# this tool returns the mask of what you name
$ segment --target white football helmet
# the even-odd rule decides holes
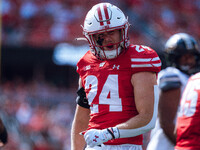
[[[83,29],[83,33],[85,37],[88,41],[90,45],[91,50],[94,55],[100,59],[111,59],[115,58],[124,50],[129,46],[128,33],[129,25],[128,20],[125,16],[123,12],[117,7],[109,3],[100,3],[98,4],[93,6],[92,8],[87,14],[85,18]],[[113,31],[114,30],[121,30],[121,38],[120,42],[112,44],[116,46],[118,48],[111,50],[108,51],[104,50],[105,45],[104,47],[96,41],[94,37],[95,34],[99,34],[105,32]]]

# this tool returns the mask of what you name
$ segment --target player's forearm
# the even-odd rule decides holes
[[[83,150],[86,144],[83,135],[82,137],[78,136],[74,136],[72,139],[71,146],[71,150]]]
[[[154,95],[153,106],[152,103],[147,104],[149,105],[143,103],[143,104],[141,103],[137,105],[139,109],[138,110],[138,115],[128,120],[127,122],[117,125],[118,128],[120,133],[120,137],[122,138],[127,137],[131,137],[139,135],[144,133],[154,128],[157,116],[158,110],[158,86],[156,85],[154,85]],[[151,101],[149,100],[145,100],[146,102]]]
[[[83,136],[79,134],[81,132],[86,130],[88,126],[89,118],[89,109],[84,108],[77,105],[75,114],[74,119],[72,123],[71,134],[71,149],[74,150],[82,150],[84,148],[85,144],[86,144]]]
[[[84,146],[85,148],[85,144],[86,144],[83,136],[79,134],[81,132],[87,129],[87,125],[82,124],[77,122],[77,120],[74,120],[72,124],[71,135],[71,150],[83,150]]]
[[[120,129],[133,129],[141,127],[147,125],[150,121],[152,117],[153,116],[149,114],[145,115],[143,115],[137,114],[139,115],[135,116],[127,121],[123,123],[117,125],[116,127],[118,127]]]
[[[86,144],[83,136],[79,135],[78,133],[74,133],[73,135],[72,133],[71,144],[71,150],[83,150]]]
[[[174,121],[175,117],[176,117],[179,101],[181,93],[180,94],[181,90],[180,88],[176,88],[178,89],[173,89],[165,91],[161,91],[160,95],[159,106],[159,117],[160,125],[168,139],[174,144],[176,143],[176,137],[174,133],[175,126]],[[169,101],[170,99],[170,103]]]
[[[143,114],[143,116],[139,115],[138,115],[133,118],[132,118],[126,122],[118,125],[116,126],[119,130],[120,136],[120,138],[131,137],[146,133],[147,132],[153,128],[154,128],[155,124],[155,120],[156,120],[154,116],[154,118],[149,115],[144,116]]]
[[[173,122],[173,120],[168,119],[170,120],[163,119],[165,120],[161,119],[160,120],[160,125],[164,132],[164,133],[170,141],[174,144],[176,143],[176,135],[174,133],[175,126]]]
[[[162,127],[165,134],[170,141],[175,145],[176,143],[176,135],[174,133],[174,129],[175,127],[172,123],[171,125],[167,125],[163,127],[162,125]]]

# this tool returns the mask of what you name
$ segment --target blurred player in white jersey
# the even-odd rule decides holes
[[[77,106],[71,132],[71,144],[72,150],[82,150],[86,146],[85,150],[107,149],[130,150],[141,150],[143,138],[142,134],[154,128],[157,114],[158,97],[157,84],[157,74],[161,68],[161,62],[156,52],[152,49],[146,46],[129,44],[128,34],[129,24],[127,19],[122,11],[117,7],[109,3],[101,3],[92,7],[86,16],[83,28],[83,32],[90,45],[90,50],[81,58],[77,64],[77,71],[80,75],[79,86],[77,101]]]
[[[150,142],[147,147],[147,150],[174,150],[174,146],[176,142],[176,135],[174,134],[176,118],[180,100],[181,94],[183,91],[190,75],[196,73],[200,68],[199,59],[199,54],[200,54],[196,40],[188,34],[184,33],[177,33],[169,38],[165,45],[165,49],[166,59],[169,64],[167,68],[162,70],[158,75],[159,93],[159,101],[158,114],[158,118],[156,122],[156,126],[151,132]]]
[[[180,107],[176,124],[177,137],[175,149],[178,150],[200,150],[200,72],[190,77],[182,96],[180,104]]]

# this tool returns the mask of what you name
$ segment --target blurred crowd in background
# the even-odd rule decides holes
[[[9,135],[9,141],[7,145],[1,149],[10,150],[70,150],[70,131],[72,119],[75,103],[74,101],[76,97],[75,93],[69,89],[57,87],[48,83],[43,80],[36,80],[25,83],[19,79],[15,79],[17,80],[11,82],[7,81],[0,86],[0,111],[1,117],[7,128]]]
[[[93,5],[104,1],[100,0],[2,0],[2,19],[3,23],[2,36],[3,44],[10,45],[27,45],[43,47],[51,46],[51,47],[60,42],[69,42],[73,43],[76,37],[82,36],[82,29],[80,25],[83,25],[84,19],[87,12]],[[121,8],[129,18],[129,22],[131,23],[130,37],[133,43],[150,45],[157,48],[160,41],[161,45],[169,36],[177,32],[187,32],[199,40],[200,34],[200,19],[198,19],[200,12],[200,0],[194,0],[190,1],[186,0],[175,0],[171,1],[161,0],[119,0],[121,1],[108,0],[107,2],[113,3]]]
[[[28,81],[24,82],[21,78],[10,81],[2,81],[0,88],[0,115],[8,128],[9,134],[9,143],[2,149],[7,150],[70,150],[70,129],[75,107],[76,89],[68,87],[59,87],[44,80],[45,79]],[[76,45],[80,44],[73,40],[77,37],[82,37],[82,31],[81,24],[83,25],[85,15],[90,8],[95,4],[106,1],[96,0],[1,0],[1,8],[2,6],[1,14],[2,26],[1,35],[2,45],[5,47],[15,47],[28,46],[36,48],[47,47],[53,50],[56,45],[62,42],[65,42]],[[200,0],[137,0],[121,0],[117,1],[109,0],[107,2],[113,3],[123,10],[124,13],[129,17],[129,21],[131,25],[129,35],[131,43],[147,45],[155,49],[156,51],[161,52],[166,41],[171,35],[180,32],[185,32],[191,34],[199,43],[200,37]],[[77,80],[74,80],[75,87],[77,84]],[[73,80],[73,75],[71,75],[71,80]]]

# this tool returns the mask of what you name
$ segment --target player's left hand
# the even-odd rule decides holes
[[[88,146],[92,147],[103,144],[104,143],[112,139],[119,138],[119,132],[117,128],[115,127],[113,128],[109,128],[101,130],[93,129],[90,130],[85,133],[84,136],[86,142]]]

